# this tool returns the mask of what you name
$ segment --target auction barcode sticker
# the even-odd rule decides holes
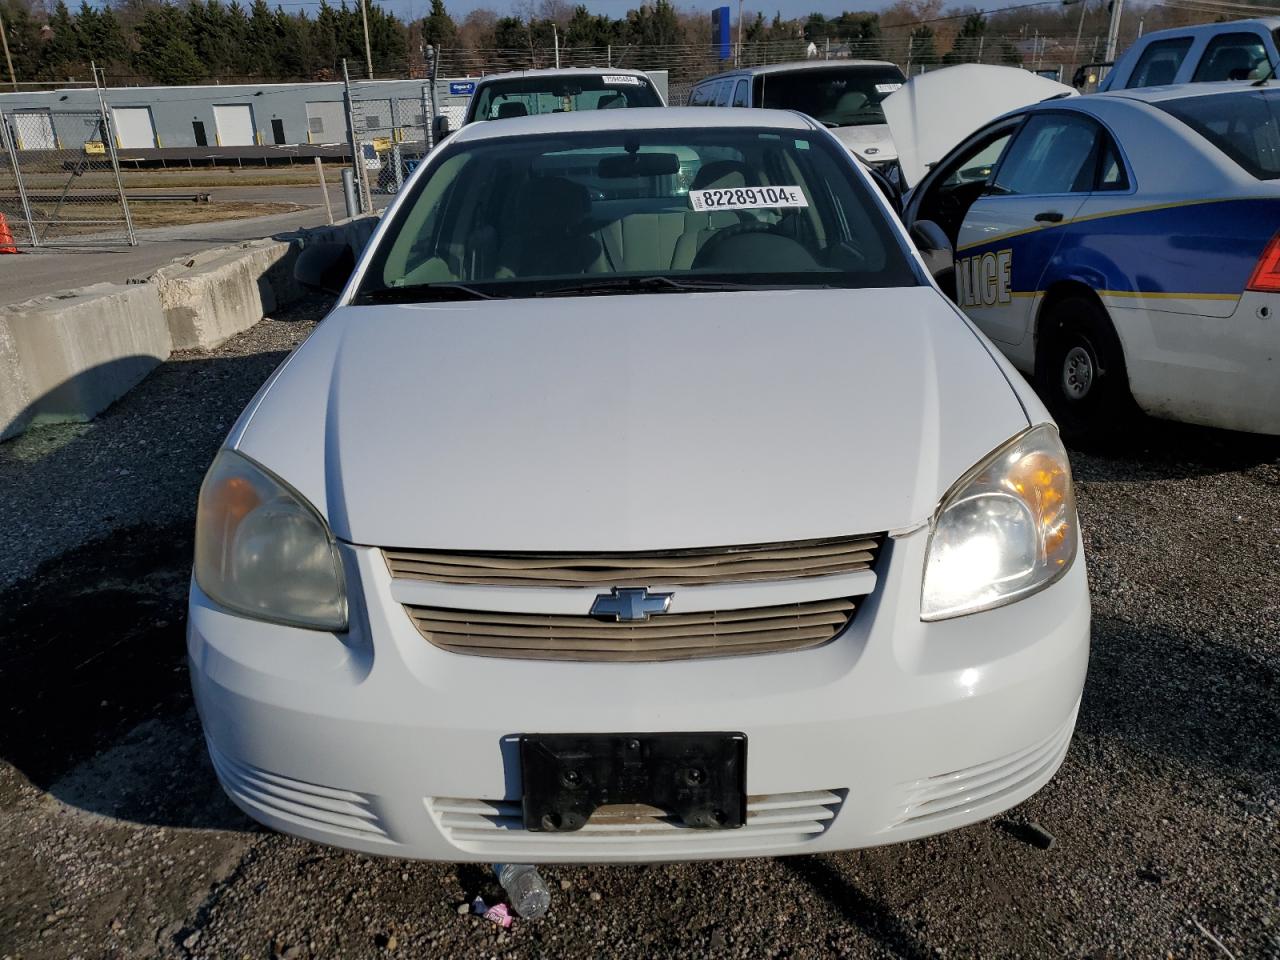
[[[639,85],[642,83],[641,78],[633,75],[605,75],[601,78],[603,83],[609,85]]]
[[[888,83],[877,83],[875,86],[876,92],[882,94],[889,94],[894,92],[902,87],[902,83],[896,82],[892,82]]]
[[[690,202],[695,211],[731,210],[773,208],[804,208],[808,206],[807,199],[799,186],[777,185],[773,186],[694,190],[689,191]]]

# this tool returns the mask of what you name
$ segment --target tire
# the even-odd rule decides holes
[[[1129,419],[1135,408],[1129,389],[1122,346],[1104,309],[1094,300],[1081,296],[1070,296],[1051,303],[1045,310],[1040,323],[1035,370],[1035,388],[1058,423],[1061,433],[1068,438],[1095,437],[1113,433]]]

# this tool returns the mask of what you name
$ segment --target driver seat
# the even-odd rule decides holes
[[[681,270],[689,269],[701,248],[718,229],[754,219],[744,211],[715,211],[710,213],[689,212],[685,216],[684,231],[676,242],[672,257],[671,268]],[[724,160],[705,163],[700,167],[691,185],[690,190],[725,189],[759,185],[757,179],[747,165],[739,161]]]

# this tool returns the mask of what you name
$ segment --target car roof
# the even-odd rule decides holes
[[[566,67],[568,68],[545,68],[511,71],[495,74],[490,74],[476,80],[477,85],[508,79],[515,79],[527,77],[552,76],[615,75],[648,76],[645,72],[637,69],[626,68]]]
[[[1176,37],[1237,32],[1246,32],[1252,29],[1261,32],[1269,32],[1280,27],[1280,17],[1261,17],[1246,19],[1166,28],[1145,34],[1135,45],[1144,45],[1164,39]]]
[[[523,135],[608,131],[702,128],[759,128],[783,130],[813,130],[814,123],[795,111],[757,109],[750,111],[749,118],[740,111],[682,107],[642,107],[617,110],[589,110],[534,115],[468,124],[453,135],[451,142],[456,143]]]
[[[1280,81],[1272,80],[1265,87],[1255,88],[1252,81],[1226,81],[1189,83],[1110,90],[1091,95],[1097,97],[1134,100],[1152,104],[1192,96],[1204,96],[1238,94],[1260,89],[1280,89]]]
[[[896,64],[888,61],[853,59],[841,59],[837,60],[811,60],[787,62],[768,65],[736,69],[715,74],[698,81],[698,84],[737,75],[747,76],[821,69],[833,69],[863,67],[890,67],[897,68]]]

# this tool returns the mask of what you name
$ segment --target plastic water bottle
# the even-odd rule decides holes
[[[526,919],[538,919],[545,915],[550,907],[551,895],[536,867],[526,864],[494,864],[494,873],[507,895],[511,905],[519,916]]]

